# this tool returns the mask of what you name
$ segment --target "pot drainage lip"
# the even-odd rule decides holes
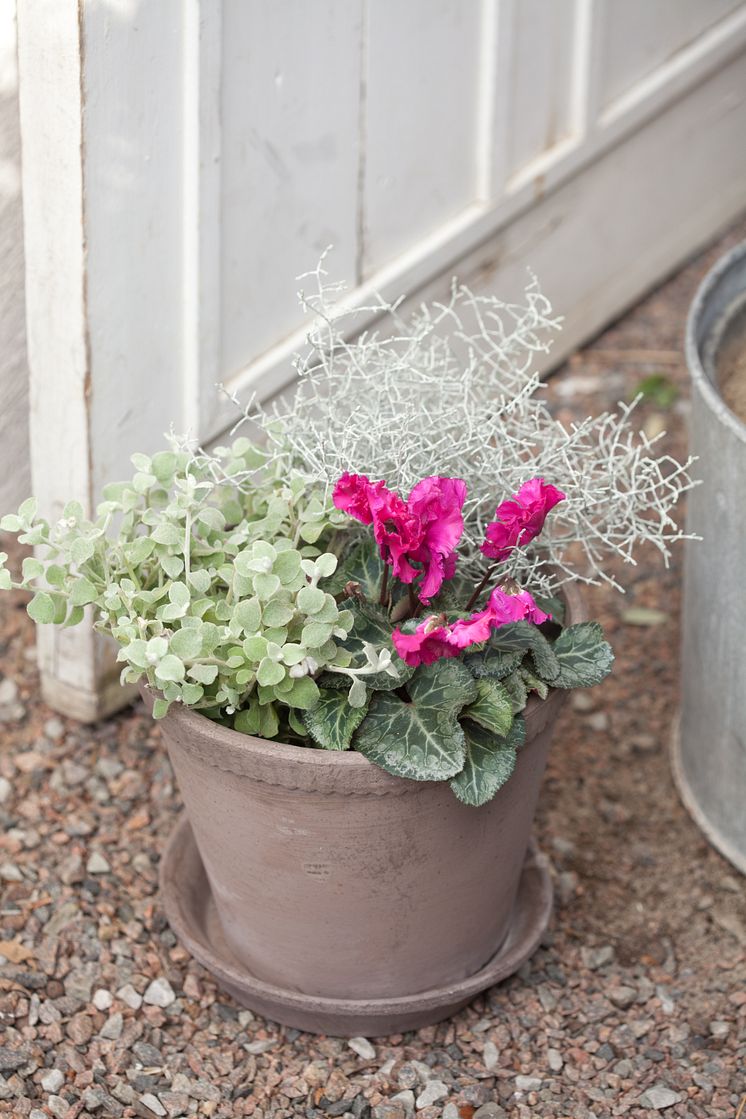
[[[464,1006],[477,995],[513,974],[535,951],[552,915],[553,888],[547,860],[532,842],[527,851],[509,932],[499,950],[480,970],[466,978],[443,987],[399,997],[343,999],[304,994],[257,980],[235,959],[225,941],[204,867],[187,817],[183,812],[169,839],[160,867],[160,896],[170,925],[182,944],[238,1002],[277,1022],[343,1037],[367,1029],[368,1036],[382,1036],[441,1020]]]

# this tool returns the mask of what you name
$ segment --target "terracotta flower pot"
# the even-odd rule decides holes
[[[357,753],[308,749],[240,734],[187,709],[173,707],[161,724],[192,831],[183,825],[163,864],[162,881],[170,919],[188,945],[244,1003],[286,1023],[344,1034],[367,1028],[379,1034],[441,1018],[495,980],[487,967],[483,986],[472,984],[508,939],[551,734],[565,694],[554,690],[544,702],[533,697],[525,712],[527,734],[514,774],[490,803],[478,809],[457,801],[446,782],[413,782],[389,775]],[[576,590],[567,595],[569,622],[583,620]],[[215,906],[219,934],[206,932],[205,909]],[[268,989],[292,996],[281,1004],[260,998]],[[532,904],[548,917],[549,903],[537,895]],[[198,947],[211,936],[222,941],[209,950]],[[533,925],[531,951],[542,932]],[[431,1007],[433,992],[449,992]],[[220,973],[228,952],[232,971]],[[234,978],[243,971],[247,982],[242,986]],[[184,851],[194,841],[193,856]]]

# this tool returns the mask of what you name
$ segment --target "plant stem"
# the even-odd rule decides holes
[[[380,595],[379,601],[380,605],[385,606],[388,595],[388,583],[389,569],[387,564],[385,564],[382,577]]]
[[[475,589],[467,603],[465,608],[468,612],[473,608],[481,593],[492,576],[498,564],[494,564],[489,567],[480,583]]]

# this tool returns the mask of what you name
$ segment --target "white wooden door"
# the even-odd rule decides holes
[[[18,0],[34,487],[48,510],[72,496],[91,502],[102,483],[125,472],[131,450],[153,450],[170,422],[209,441],[235,419],[233,409],[214,388],[218,380],[243,397],[276,393],[292,380],[291,356],[305,334],[294,282],[333,243],[333,276],[348,282],[350,302],[364,304],[372,287],[390,296],[442,294],[454,273],[510,297],[522,289],[529,264],[568,323],[555,360],[596,330],[746,205],[746,153],[743,125],[746,90],[746,4],[739,0],[91,0]],[[108,668],[85,630],[44,637],[42,652],[48,698],[87,718],[116,703],[116,691],[101,695]]]

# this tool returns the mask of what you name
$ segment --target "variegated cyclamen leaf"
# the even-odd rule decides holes
[[[513,719],[513,713],[510,695],[502,684],[498,681],[487,678],[477,679],[477,696],[474,702],[464,709],[462,714],[494,734],[505,736],[510,729]]]
[[[490,640],[490,646],[503,652],[530,651],[539,676],[550,684],[558,674],[559,666],[553,648],[536,625],[527,621],[519,621],[501,627],[495,630]]]
[[[589,687],[598,683],[608,675],[613,665],[614,655],[610,645],[604,638],[601,626],[596,622],[586,622],[573,625],[564,630],[554,643],[553,649],[559,665],[558,675],[551,682],[553,686],[562,688]]]
[[[378,650],[387,649],[391,655],[391,664],[396,670],[395,676],[383,671],[364,675],[364,681],[367,687],[375,691],[388,691],[399,687],[412,677],[415,668],[406,665],[398,655],[391,641],[392,627],[385,610],[381,607],[351,599],[340,602],[340,610],[350,610],[354,618],[353,626],[346,639],[340,643],[342,648],[347,649],[352,655],[350,667],[357,669],[367,667],[369,662],[365,652],[365,645],[370,644]],[[322,685],[326,687],[349,687],[349,677],[342,674],[330,673],[323,677]]]
[[[449,782],[454,793],[464,804],[475,807],[487,803],[508,780],[514,771],[517,758],[517,751],[525,739],[525,724],[520,717],[515,719],[507,736],[499,737],[480,726],[465,719],[463,725],[465,736],[466,760],[462,771]]]
[[[349,581],[359,583],[361,593],[368,602],[375,603],[379,601],[384,568],[384,564],[372,535],[363,539],[352,547],[342,560],[334,573],[324,584],[324,590],[334,594],[340,594]]]
[[[526,687],[529,692],[536,692],[542,700],[546,699],[549,693],[550,686],[544,681],[535,675],[524,663],[520,669],[520,674]]]
[[[348,703],[346,690],[338,689],[321,689],[320,697],[314,708],[303,712],[302,719],[307,731],[318,745],[325,749],[341,751],[349,749],[353,735],[367,714],[369,703],[369,697],[362,707],[355,708]],[[344,677],[348,682],[350,677]]]
[[[514,714],[521,712],[525,708],[528,698],[528,690],[520,667],[502,681],[502,683],[510,698],[512,709]]]
[[[464,662],[476,679],[486,678],[496,680],[502,680],[519,667],[525,655],[525,650],[505,651],[493,648],[489,645],[481,652],[467,656]]]
[[[407,703],[392,693],[379,693],[374,696],[367,716],[356,735],[355,748],[371,761],[394,775],[415,780],[443,780],[453,776],[462,769],[465,759],[464,734],[457,717],[462,708],[476,698],[477,688],[473,677],[460,662],[452,660],[418,668],[407,687],[412,702]]]

